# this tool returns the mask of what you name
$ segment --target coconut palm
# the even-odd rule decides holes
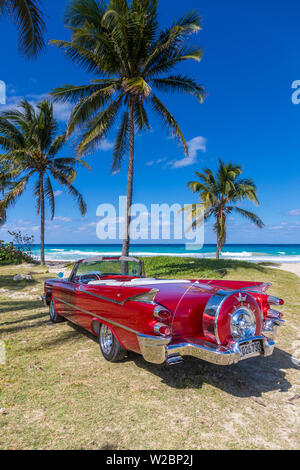
[[[45,44],[44,35],[46,27],[43,18],[43,14],[39,6],[40,2],[37,0],[0,0],[0,15],[7,14],[13,19],[18,29],[19,35],[19,46],[20,52],[28,58],[36,57]]]
[[[65,85],[53,91],[52,96],[57,100],[68,101],[75,104],[68,126],[68,132],[72,133],[76,129],[80,136],[77,149],[79,155],[94,151],[107,136],[110,131],[118,125],[113,154],[112,171],[118,171],[127,152],[129,157],[127,184],[127,206],[123,247],[123,255],[128,255],[129,245],[130,208],[132,204],[134,161],[135,133],[151,127],[145,105],[149,104],[153,112],[157,114],[162,122],[181,143],[188,155],[187,144],[180,128],[173,116],[154,91],[174,93],[176,92],[189,93],[202,103],[204,95],[203,87],[190,77],[179,73],[171,73],[177,65],[189,59],[200,61],[203,53],[198,47],[186,46],[186,40],[201,29],[199,15],[194,11],[188,13],[165,30],[160,29],[158,23],[157,0],[111,0],[108,5],[105,1],[89,0],[72,0],[66,12],[66,24],[72,33],[71,41],[51,41],[65,52],[65,56],[88,72],[94,74],[95,79],[85,85]]]
[[[241,166],[230,163],[223,163],[219,158],[219,167],[215,176],[211,169],[205,169],[203,173],[195,172],[199,181],[192,181],[188,182],[187,187],[200,196],[201,203],[186,206],[185,210],[190,218],[193,222],[190,228],[195,228],[211,217],[215,218],[214,230],[217,235],[217,249],[216,256],[219,260],[220,254],[226,241],[227,231],[227,219],[228,215],[234,212],[246,218],[260,228],[264,226],[263,221],[254,213],[236,206],[236,203],[243,200],[249,200],[258,205],[257,190],[256,186],[251,179],[245,179],[240,177],[243,171]]]
[[[45,231],[45,202],[49,203],[52,221],[55,215],[55,197],[52,185],[52,177],[69,192],[76,200],[82,215],[86,214],[86,205],[82,196],[73,185],[77,173],[75,169],[79,166],[89,167],[87,163],[79,159],[70,157],[57,157],[58,152],[64,147],[66,140],[66,133],[59,134],[58,123],[53,114],[53,104],[46,100],[38,104],[36,110],[28,101],[24,100],[20,104],[17,110],[7,111],[0,114],[0,145],[6,152],[0,156],[0,161],[4,164],[10,165],[13,169],[13,187],[5,191],[4,197],[0,202],[0,214],[5,212],[7,208],[14,204],[24,192],[30,180],[35,179],[33,194],[37,204],[37,212],[41,218],[41,264],[45,263],[44,249]]]

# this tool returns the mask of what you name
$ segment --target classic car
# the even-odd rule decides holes
[[[214,364],[227,365],[257,356],[270,356],[273,352],[278,327],[283,323],[282,314],[273,308],[284,304],[284,300],[265,293],[271,285],[258,282],[196,279],[178,280],[146,278],[143,261],[132,257],[97,257],[79,261],[75,265],[68,279],[46,280],[43,298],[45,305],[49,306],[50,320],[55,323],[67,320],[82,327],[98,337],[101,351],[105,359],[113,362],[121,360],[129,350],[142,354],[145,360],[157,364],[179,364],[184,356],[193,356]]]

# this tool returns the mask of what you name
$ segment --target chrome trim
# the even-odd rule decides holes
[[[103,324],[101,326],[99,335],[101,348],[104,353],[108,356],[111,352],[113,344],[113,334],[109,327]]]
[[[265,289],[262,291],[265,292],[272,286],[272,283],[262,283],[262,284],[254,286],[250,286],[245,288],[242,288],[241,291],[244,291],[256,293],[261,293],[261,289]]]
[[[168,312],[170,318],[172,317],[172,313],[165,307],[162,306],[158,304],[156,304],[156,306],[153,312],[153,316],[159,320],[161,321],[163,320],[160,315],[160,312]]]
[[[218,344],[221,345],[220,339],[218,333],[218,319],[221,308],[226,299],[235,293],[240,291],[233,290],[229,291],[220,290],[210,298],[207,303],[204,311],[204,315],[211,317],[214,322],[214,335]],[[211,330],[209,333],[212,334]]]
[[[281,305],[280,301],[283,299],[277,298],[279,297],[271,296],[272,295],[268,296],[267,301],[269,304],[274,305],[279,305],[277,306]]]
[[[169,336],[167,335],[166,335],[161,332],[161,328],[168,328],[169,330],[169,334],[170,332],[169,326],[162,323],[156,323],[154,327],[154,331],[158,334],[162,336]]]
[[[99,299],[107,301],[115,304],[122,305],[126,302],[122,302],[109,298],[96,294],[89,292],[85,290],[84,290],[82,285],[79,285],[78,290],[83,293]]]
[[[198,343],[186,342],[167,346],[167,361],[169,356],[173,356],[175,354],[181,356],[192,356],[217,365],[228,365],[235,364],[243,360],[253,357],[259,356],[262,354],[256,353],[250,356],[242,357],[240,347],[241,344],[245,344],[253,341],[260,340],[263,344],[263,356],[266,357],[272,354],[275,346],[274,342],[263,336],[256,337],[250,338],[246,341],[244,340],[233,343],[231,347],[226,347],[212,344],[203,340],[196,342]]]
[[[121,328],[125,330],[138,335],[139,334],[141,334],[139,332],[123,325],[113,321],[109,319],[98,315],[86,310],[74,305],[67,302],[59,298],[55,297],[54,298],[54,299],[67,305],[75,309],[79,310],[84,313],[92,316],[108,323]]]
[[[146,292],[142,294],[135,295],[131,297],[126,298],[124,301],[119,301],[99,295],[99,294],[92,293],[85,290],[84,290],[82,285],[81,284],[78,288],[79,291],[83,293],[99,299],[103,300],[119,305],[123,305],[129,301],[138,301],[137,297],[144,295],[154,294],[155,292],[155,296],[158,292],[159,291],[156,289],[152,289],[148,292]],[[154,302],[148,301],[144,301],[146,302],[140,301],[143,303],[148,303],[152,304]]]
[[[243,301],[242,293],[244,292],[251,297],[252,297],[257,306],[262,319],[263,319],[262,311],[259,305],[255,299],[251,294],[247,288],[244,289],[232,290],[229,291],[221,289],[214,294],[208,301],[204,310],[204,315],[210,317],[214,324],[214,331],[208,331],[211,335],[213,334],[218,344],[221,345],[221,343],[218,332],[218,324],[219,314],[222,306],[225,301],[231,296],[237,294],[241,297],[238,299],[241,303],[242,307],[244,299]],[[244,340],[247,338],[243,338]]]
[[[277,322],[281,323],[285,323],[285,321],[281,318],[282,316],[281,312],[279,312],[275,310],[269,309],[267,313],[266,319],[271,320],[277,321]]]
[[[158,364],[163,364],[166,360],[166,356],[168,344],[171,342],[171,337],[153,336],[139,334],[137,336],[141,352],[142,355],[147,362]]]
[[[267,317],[264,321],[262,333],[267,337],[273,340],[277,338],[278,332],[278,327],[282,326],[285,322],[283,319],[275,318],[271,318],[267,316]]]
[[[181,356],[177,354],[173,354],[175,355],[169,355],[167,358],[167,363],[170,365],[175,365],[179,364],[183,362],[183,360]]]
[[[197,343],[193,342],[191,337],[191,342],[171,343],[171,338],[155,337],[144,335],[138,335],[141,352],[145,360],[152,363],[161,364],[166,361],[170,364],[176,364],[182,361],[182,356],[192,356],[205,361],[218,365],[228,365],[235,364],[243,360],[254,357],[260,356],[269,357],[273,352],[275,345],[274,341],[264,336],[258,336],[239,341],[234,343],[229,347],[222,346],[203,340],[197,340]],[[242,356],[240,346],[258,340],[262,342],[263,350],[263,354],[257,353],[244,357]]]
[[[153,288],[148,292],[141,294],[139,294],[133,297],[128,298],[127,301],[132,301],[139,302],[147,304],[156,305],[155,301],[155,298],[159,291],[158,289]],[[141,300],[141,297],[146,297],[148,296],[152,297],[152,300]]]

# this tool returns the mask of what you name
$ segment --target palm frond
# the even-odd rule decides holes
[[[45,176],[44,188],[44,192],[46,199],[47,199],[50,206],[51,214],[51,220],[53,220],[55,215],[55,199],[53,190],[52,186],[51,181],[48,175]]]
[[[82,136],[79,143],[78,148],[78,154],[81,155],[90,151],[96,150],[101,142],[107,135],[114,123],[116,119],[117,115],[122,103],[123,95],[119,95],[115,100],[110,103],[108,107],[93,119],[87,124],[87,130]]]
[[[19,37],[19,46],[20,52],[28,58],[33,58],[38,55],[45,45],[45,39],[46,25],[43,19],[43,13],[40,7],[40,2],[36,0],[8,0],[0,2],[6,6],[7,11],[13,18],[18,29]]]
[[[79,192],[72,184],[72,179],[68,178],[63,172],[58,170],[54,168],[51,168],[50,170],[53,176],[62,186],[66,187],[66,188],[71,195],[75,198],[78,204],[79,209],[82,215],[86,215],[87,207],[82,195]]]
[[[118,171],[120,168],[126,151],[128,151],[129,145],[129,122],[128,113],[129,112],[125,111],[122,118],[121,122],[116,139],[115,145],[114,147],[112,167],[112,171]]]
[[[189,93],[196,97],[197,100],[201,103],[204,101],[205,91],[203,86],[198,84],[193,80],[189,77],[180,75],[173,75],[166,78],[156,78],[151,81],[154,87],[161,91],[169,93],[181,92],[182,93]]]
[[[144,104],[144,100],[141,96],[140,98],[135,100],[134,105],[134,122],[137,127],[138,132],[139,132],[146,128],[150,131],[150,125],[149,121]]]
[[[253,223],[259,228],[263,228],[265,224],[264,223],[261,218],[252,212],[248,211],[238,207],[232,207],[232,211],[237,213],[249,220],[249,221]]]
[[[168,110],[158,98],[157,96],[152,93],[151,98],[152,103],[153,111],[157,113],[159,117],[163,120],[164,124],[168,127],[174,137],[176,137],[182,144],[184,148],[186,155],[188,155],[188,147],[182,132],[174,117],[172,115]]]

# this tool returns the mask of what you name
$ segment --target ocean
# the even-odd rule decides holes
[[[263,244],[227,244],[224,248],[221,257],[224,259],[232,259],[259,262],[269,261],[272,262],[300,262],[300,244],[279,245]],[[50,261],[72,261],[90,257],[97,255],[121,255],[122,248],[120,244],[115,245],[111,244],[102,245],[98,244],[57,244],[53,245],[47,244],[45,248],[46,259]],[[213,244],[205,244],[201,250],[192,250],[187,251],[185,245],[169,244],[160,245],[156,244],[140,244],[136,245],[131,245],[131,255],[140,256],[158,256],[160,255],[202,258],[215,258],[216,246]],[[34,257],[38,258],[40,253],[40,245],[34,245],[32,249],[32,253]]]

